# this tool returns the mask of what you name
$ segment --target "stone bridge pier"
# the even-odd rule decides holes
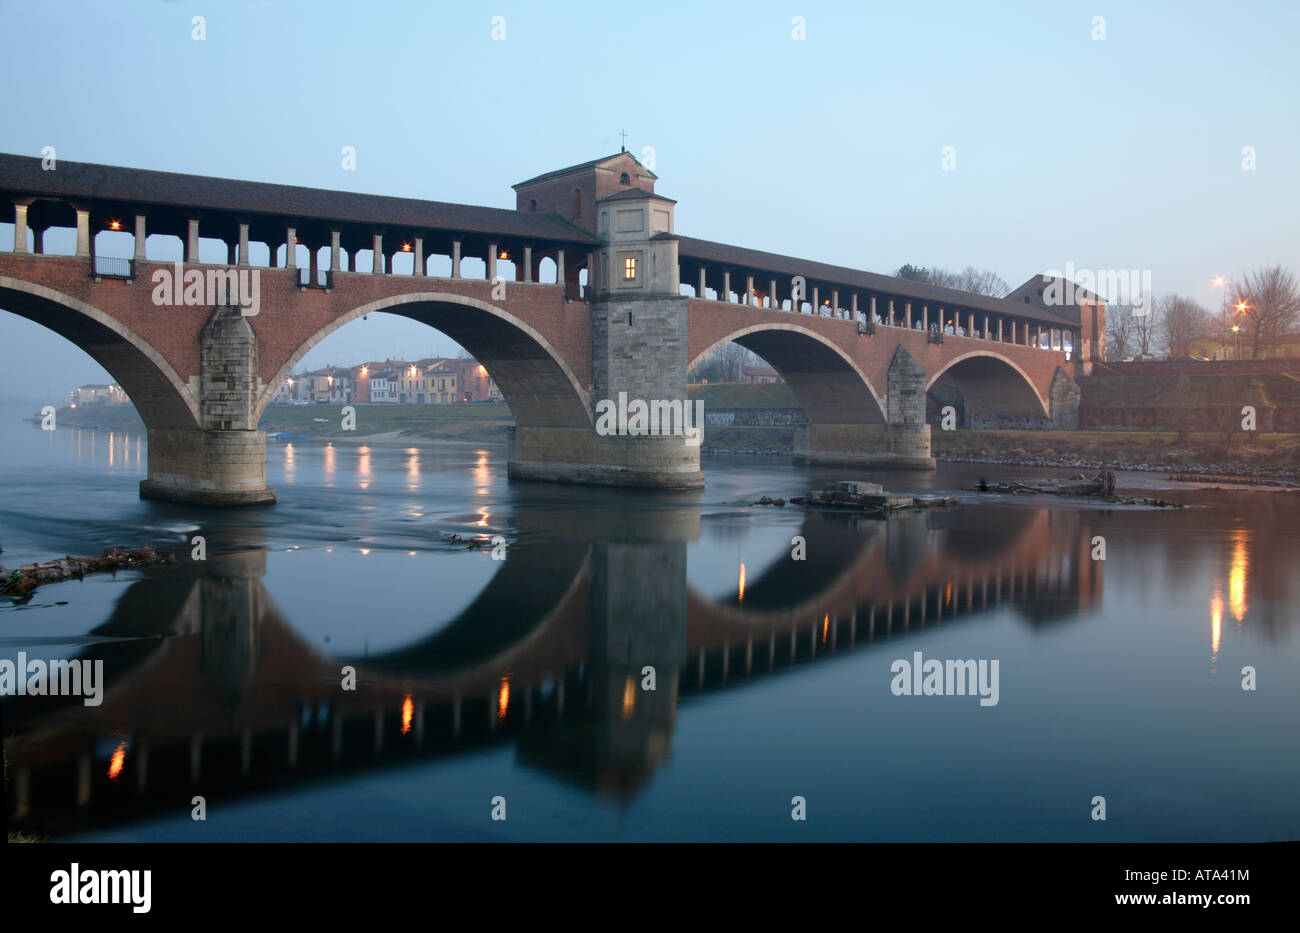
[[[148,476],[140,484],[140,497],[211,506],[256,506],[274,504],[277,495],[266,483],[266,433],[257,430],[257,399],[261,389],[258,373],[257,337],[238,306],[215,307],[199,335],[200,361],[197,389],[201,424],[193,428],[148,428]]]

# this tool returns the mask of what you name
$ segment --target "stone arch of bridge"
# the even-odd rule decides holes
[[[837,344],[815,331],[796,324],[780,323],[763,323],[733,331],[714,342],[689,363],[688,372],[700,364],[707,356],[728,343],[734,342],[752,351],[775,369],[799,400],[810,422],[814,424],[848,424],[883,425],[886,421],[885,402],[859,365]]]
[[[487,302],[462,295],[439,292],[414,292],[373,301],[340,314],[301,344],[266,385],[256,403],[255,415],[259,418],[279,385],[317,344],[341,328],[371,313],[393,313],[431,326],[466,348],[494,379],[518,426],[553,427],[589,427],[593,424],[587,391],[582,387],[567,360],[540,332],[509,311]]]
[[[962,354],[947,362],[937,371],[930,375],[926,387],[928,391],[945,377],[957,386],[975,410],[982,413],[1001,414],[1025,414],[1045,417],[1049,415],[1049,404],[1039,392],[1026,372],[1012,360],[998,353],[981,350]]]
[[[128,326],[92,305],[54,289],[6,276],[0,276],[0,307],[52,330],[81,348],[106,370],[129,397],[146,426],[151,429],[192,429],[200,426],[199,403],[196,394],[158,350]]]

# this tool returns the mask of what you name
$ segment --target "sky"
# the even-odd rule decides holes
[[[560,3],[177,2],[1,2],[0,151],[38,156],[49,145],[64,159],[241,179],[514,208],[513,182],[618,151],[621,129],[638,157],[651,146],[659,192],[677,200],[677,233],[883,273],[905,264],[992,269],[1013,286],[1048,269],[1149,270],[1154,294],[1181,293],[1217,309],[1222,293],[1211,281],[1275,263],[1300,270],[1298,2],[935,2]],[[60,337],[12,314],[0,312],[0,397],[65,396],[76,384],[112,381],[87,355]],[[341,328],[304,359],[306,366],[459,352],[449,337],[391,315]],[[356,148],[356,170],[341,167],[344,146]],[[12,244],[12,224],[1,224],[0,249]]]

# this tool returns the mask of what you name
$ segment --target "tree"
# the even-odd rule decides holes
[[[1190,343],[1205,332],[1211,321],[1209,312],[1191,299],[1171,294],[1154,301],[1155,321],[1171,358],[1180,358],[1190,355]]]
[[[929,271],[923,267],[917,267],[910,264],[905,264],[896,270],[895,275],[900,278],[916,281],[925,282],[929,281]]]
[[[990,270],[981,270],[969,265],[959,273],[952,273],[937,267],[930,270],[929,281],[933,284],[975,294],[999,298],[1004,297],[1010,292],[1010,286],[999,276]]]
[[[742,366],[762,364],[762,359],[752,352],[736,343],[728,343],[719,348],[703,360],[689,375],[689,381],[696,383],[705,381],[712,382],[741,382]]]
[[[1158,349],[1160,329],[1158,318],[1158,309],[1149,303],[1145,310],[1139,311],[1131,306],[1126,308],[1132,323],[1134,348],[1136,356],[1143,357],[1155,354]]]
[[[954,273],[938,267],[929,269],[906,264],[898,269],[895,273],[897,277],[976,294],[994,297],[1005,297],[1010,291],[1010,286],[995,273],[989,270],[981,270],[969,265],[960,272]]]
[[[1127,308],[1116,305],[1107,309],[1106,324],[1107,357],[1111,361],[1121,361],[1131,355],[1133,343],[1132,320]]]
[[[1157,347],[1158,328],[1156,308],[1152,307],[1142,313],[1130,305],[1113,305],[1106,309],[1107,340],[1111,359],[1116,360],[1153,354]]]
[[[1248,337],[1252,358],[1259,358],[1259,352],[1280,336],[1293,331],[1300,322],[1300,285],[1291,271],[1280,266],[1262,267],[1255,271],[1244,275],[1233,299],[1239,317],[1245,324],[1244,329]]]

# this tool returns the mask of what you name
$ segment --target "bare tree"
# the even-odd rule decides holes
[[[1161,327],[1159,321],[1158,310],[1149,303],[1145,311],[1140,312],[1135,309],[1131,310],[1133,323],[1135,344],[1138,355],[1143,357],[1156,354],[1159,349],[1159,338]]]
[[[1291,271],[1279,265],[1261,268],[1243,276],[1234,299],[1251,347],[1252,358],[1259,358],[1259,352],[1280,336],[1293,331],[1300,322],[1300,287]]]
[[[1158,347],[1159,330],[1157,308],[1153,303],[1143,312],[1129,305],[1114,305],[1107,308],[1107,338],[1114,349],[1115,357],[1122,360],[1127,357],[1140,357],[1154,354]]]
[[[1106,309],[1106,328],[1107,356],[1110,361],[1121,361],[1131,355],[1133,343],[1132,319],[1128,308],[1117,305]]]
[[[928,270],[926,280],[932,284],[975,294],[1001,298],[1006,296],[1010,291],[1010,286],[999,276],[990,270],[981,270],[969,265],[960,272],[954,273],[938,267]]]
[[[1208,311],[1191,299],[1172,294],[1164,296],[1153,303],[1156,323],[1171,358],[1181,358],[1189,355],[1191,342],[1204,333],[1210,323],[1210,316]]]
[[[689,375],[689,381],[698,383],[702,381],[717,382],[741,382],[742,367],[749,365],[761,365],[763,360],[751,351],[735,343],[728,343],[717,349],[702,361]]]
[[[982,270],[969,265],[960,272],[954,273],[939,267],[928,268],[906,264],[895,271],[897,277],[913,280],[976,294],[1000,298],[1006,296],[1011,290],[1005,280],[990,270]]]

